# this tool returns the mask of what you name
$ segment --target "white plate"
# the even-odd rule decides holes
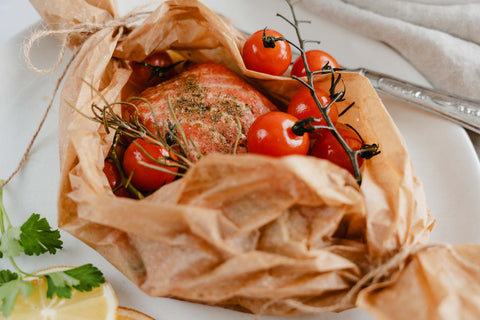
[[[454,243],[480,243],[480,233],[476,230],[480,222],[480,165],[466,132],[456,125],[400,102],[382,96],[384,102],[406,140],[413,163],[425,187],[429,207],[438,220],[432,235],[432,241]],[[0,21],[10,22],[0,33],[0,96],[2,100],[0,107],[0,178],[10,174],[21,157],[45,109],[62,67],[51,75],[38,75],[27,68],[22,56],[21,46],[32,30],[17,33],[37,21],[38,17],[29,4],[19,1],[9,0],[0,4]],[[117,292],[120,305],[140,310],[158,319],[198,319],[252,319],[252,315],[163,298],[152,298],[143,293],[97,253],[69,234],[62,232],[65,249],[53,256],[21,257],[18,261],[20,266],[29,271],[55,265],[78,265],[91,262],[102,270]],[[5,204],[14,224],[21,224],[33,211],[46,217],[52,224],[56,224],[56,203],[59,175],[58,150],[58,100],[54,106],[25,166],[5,190]],[[352,67],[363,66],[387,73],[420,84],[427,85],[426,81],[404,60],[385,45],[362,37],[328,22],[318,19],[300,6],[297,12],[299,17],[313,20],[311,25],[304,25],[303,32],[305,37],[322,40],[321,48],[331,53],[344,65]],[[294,38],[293,30],[274,13],[279,12],[289,16],[288,9],[284,2],[272,0],[267,1],[249,0],[236,1],[204,0],[207,5],[228,17],[238,26],[250,32],[268,26],[281,31],[286,37]],[[44,66],[50,66],[55,59],[58,44],[53,38],[40,42],[31,55],[35,62]],[[304,316],[295,319],[372,319],[360,310],[355,309],[340,313]],[[119,5],[122,13],[133,7],[132,1],[122,0]],[[0,268],[11,268],[8,261],[0,260]],[[286,319],[281,317],[261,317],[267,319]]]

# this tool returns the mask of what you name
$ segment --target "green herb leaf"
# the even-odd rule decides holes
[[[89,291],[105,282],[103,275],[98,269],[91,264],[87,264],[76,268],[47,274],[46,275],[48,285],[47,294],[47,298],[52,298],[55,294],[61,298],[71,298],[72,287],[79,291]]]
[[[57,230],[52,230],[48,222],[45,218],[40,219],[40,214],[32,214],[28,220],[21,226],[20,242],[24,249],[25,255],[39,255],[48,252],[51,254],[55,254],[57,249],[62,249],[63,242],[60,239],[60,232]]]
[[[102,272],[97,268],[91,264],[86,264],[79,267],[65,271],[65,273],[79,280],[80,280],[80,284],[72,286],[76,289],[80,291],[91,291],[93,288],[98,287],[105,282]]]
[[[60,239],[60,232],[52,229],[45,218],[40,218],[39,214],[32,214],[26,222],[20,227],[12,227],[9,219],[3,204],[3,188],[0,188],[0,258],[4,256],[8,256],[17,271],[24,274],[28,274],[20,270],[12,258],[23,252],[27,255],[38,255],[48,252],[52,254],[56,253],[57,249],[62,249],[63,242]],[[102,273],[90,263],[73,269],[36,276],[39,277],[45,277],[47,281],[47,298],[53,298],[55,294],[60,298],[71,298],[73,288],[80,291],[90,291],[94,288],[105,282]],[[8,318],[12,312],[17,298],[20,292],[25,299],[35,290],[31,282],[23,280],[18,273],[14,273],[8,270],[0,270],[0,318]]]
[[[55,293],[59,298],[71,298],[72,286],[77,285],[81,282],[80,281],[66,274],[62,271],[57,272],[46,274],[45,276],[47,280],[48,287],[47,292],[47,298],[53,298]]]
[[[0,273],[0,286],[3,284],[12,280],[15,280],[19,278],[19,275],[16,273],[14,273],[9,270],[1,270]]]
[[[1,235],[0,251],[5,255],[11,257],[19,256],[22,251],[23,253],[23,247],[20,242],[20,234],[21,232],[19,227],[10,227]]]
[[[14,307],[15,302],[19,293],[21,293],[24,298],[27,298],[34,290],[34,288],[30,282],[20,279],[19,278],[18,274],[13,273],[8,270],[0,270],[0,300],[1,304],[0,306],[0,310],[4,317],[9,317]]]

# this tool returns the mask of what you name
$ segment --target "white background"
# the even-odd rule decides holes
[[[432,235],[432,241],[455,243],[480,243],[478,228],[480,221],[480,166],[469,139],[464,130],[444,120],[389,98],[382,97],[388,109],[406,140],[412,160],[425,187],[428,205],[438,220]],[[30,33],[29,27],[39,20],[39,16],[26,0],[0,0],[0,96],[2,100],[0,107],[0,177],[6,178],[14,169],[21,157],[40,120],[59,74],[59,70],[49,75],[37,75],[26,67],[22,54],[21,46]],[[91,262],[101,269],[116,291],[121,305],[140,310],[158,319],[253,319],[248,315],[169,299],[148,297],[134,286],[97,253],[62,230],[64,249],[55,256],[23,257],[17,261],[27,272],[55,265],[79,265]],[[7,187],[4,193],[6,208],[14,224],[21,224],[33,211],[48,218],[52,225],[56,225],[56,203],[59,175],[58,152],[58,102],[53,108],[24,168]],[[322,48],[334,55],[341,64],[350,67],[367,67],[424,85],[428,85],[422,77],[405,61],[389,48],[324,21],[315,20],[303,7],[296,12],[301,16],[313,20],[312,25],[305,27],[305,36],[322,40]],[[267,26],[281,30],[286,37],[294,37],[288,26],[275,16],[275,12],[289,13],[284,2],[272,0],[216,1],[203,1],[232,19],[233,23],[250,32]],[[32,56],[35,62],[48,67],[54,61],[58,45],[53,39],[48,39],[35,46]],[[343,313],[300,317],[304,319],[371,319],[360,310],[351,310]],[[121,13],[132,7],[136,1],[121,1]],[[8,261],[0,261],[0,268],[10,268]]]

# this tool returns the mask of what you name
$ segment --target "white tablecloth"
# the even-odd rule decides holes
[[[431,198],[430,207],[439,220],[432,237],[453,243],[478,242],[478,234],[474,218],[478,216],[472,208],[480,208],[478,201],[478,170],[458,173],[455,169],[463,169],[464,165],[454,169],[451,161],[443,163],[442,158],[445,152],[440,142],[444,142],[443,138],[436,144],[415,132],[405,131],[407,139],[418,153],[412,152],[417,171],[425,177],[424,182],[427,195]],[[19,265],[29,271],[54,265],[80,265],[90,261],[100,268],[117,292],[121,305],[137,309],[160,319],[190,319],[195,318],[200,320],[231,319],[251,319],[249,315],[233,315],[221,309],[215,309],[215,317],[204,312],[205,306],[196,305],[168,299],[156,299],[148,297],[140,291],[97,253],[65,232],[61,231],[65,249],[53,256],[47,256],[19,258]],[[56,224],[56,203],[58,179],[58,154],[56,125],[58,108],[54,108],[48,118],[46,125],[34,147],[26,166],[5,189],[5,203],[13,224],[18,225],[33,212],[46,216],[52,225]],[[8,115],[8,125],[0,127],[0,146],[2,153],[0,160],[0,177],[4,178],[18,161],[40,119],[41,113],[46,107],[51,91],[41,92],[41,98],[35,100],[26,94],[22,96],[9,81],[14,75],[4,74],[4,79],[11,88],[6,94],[24,101],[30,102],[28,106],[9,105],[5,103],[0,104],[0,120]],[[39,20],[38,15],[27,0],[0,0],[0,49],[11,38]],[[262,22],[265,11],[253,12],[251,7],[262,6],[264,2],[256,0],[243,0],[240,6],[237,1],[219,1],[208,1],[215,3],[221,12],[233,16],[234,23],[239,23],[250,15],[262,15]],[[411,110],[392,108],[397,114],[398,124],[407,124],[414,121],[416,129],[422,129],[423,122],[417,125],[416,119],[410,117]],[[389,58],[372,60],[369,54],[361,64],[370,60],[381,66],[378,71],[386,71],[392,63]],[[368,41],[361,44],[355,43],[359,51],[371,52],[365,49],[377,50],[378,43]],[[333,319],[359,319],[351,315],[356,311],[348,311],[339,315],[327,315]],[[455,135],[449,143],[456,142],[458,137],[467,142],[464,132],[454,126]],[[26,88],[44,75],[30,78],[21,78]],[[471,135],[477,145],[477,154],[480,153],[480,139],[478,135]],[[7,260],[0,258],[0,268],[11,268]],[[25,68],[17,61],[7,61],[15,68]],[[463,142],[463,152],[471,152],[471,145]],[[460,213],[473,219],[457,219]],[[264,26],[250,26],[249,32]],[[432,137],[432,133],[426,130],[425,137]],[[440,124],[441,129],[450,124],[445,122]],[[476,165],[470,161],[467,170]],[[19,48],[13,49],[21,55]],[[414,114],[423,118],[425,114]],[[265,1],[265,6],[273,1]],[[436,166],[430,165],[437,160]],[[402,63],[401,70],[405,74]]]

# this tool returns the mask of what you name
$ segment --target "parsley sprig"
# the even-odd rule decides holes
[[[63,271],[55,271],[39,275],[31,274],[21,270],[14,259],[22,254],[29,256],[37,256],[45,253],[54,254],[62,248],[63,243],[60,239],[60,230],[53,230],[45,218],[41,218],[39,214],[34,213],[19,227],[12,225],[7,215],[3,201],[3,188],[0,188],[0,258],[8,258],[16,271],[0,270],[0,311],[7,319],[13,311],[15,302],[20,293],[25,299],[32,294],[35,289],[30,281],[22,279],[23,276],[36,277],[45,277],[48,285],[46,296],[50,299],[55,295],[59,298],[71,298],[73,288],[79,291],[89,291],[105,282],[104,278],[101,272],[91,264],[87,264],[71,269]]]

